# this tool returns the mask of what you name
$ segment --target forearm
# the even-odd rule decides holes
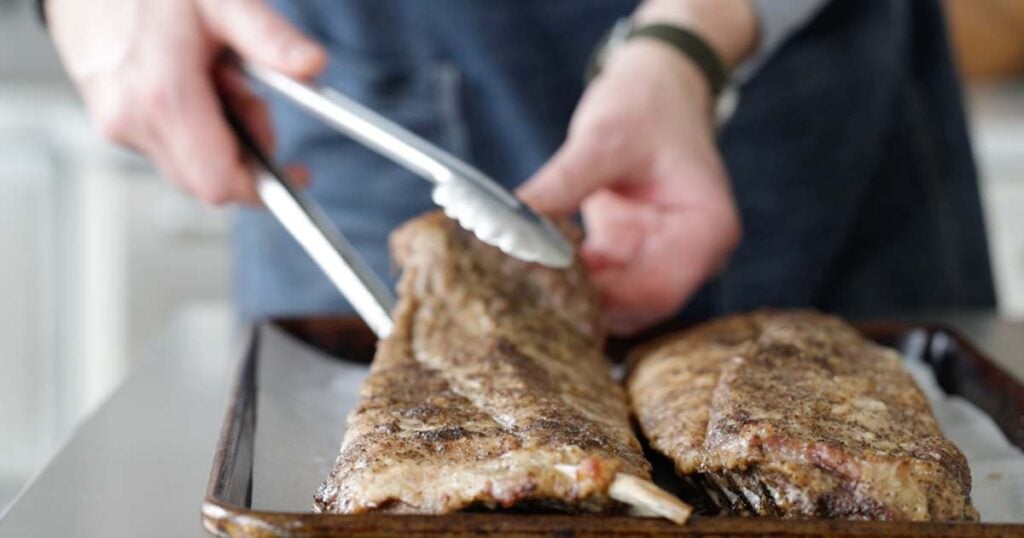
[[[637,24],[647,24],[659,22],[669,23],[684,27],[696,33],[707,42],[719,56],[727,69],[734,69],[755,52],[758,39],[758,18],[751,0],[645,0],[632,16]]]

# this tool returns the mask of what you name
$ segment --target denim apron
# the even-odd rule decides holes
[[[691,300],[682,315],[698,318],[762,306],[812,306],[853,316],[934,307],[991,307],[994,297],[976,179],[940,9],[934,2],[874,2],[835,0],[781,48],[744,87],[740,108],[719,138],[744,224],[746,235],[726,268]],[[277,1],[276,8],[327,47],[332,58],[320,82],[336,88],[471,163],[512,189],[528,177],[559,147],[582,88],[580,77],[592,48],[613,22],[635,9],[636,0],[302,0]],[[321,124],[285,102],[270,99],[279,140],[278,159],[308,165],[314,176],[310,191],[378,273],[394,282],[387,251],[387,235],[401,222],[433,208],[427,183]],[[351,312],[351,308],[275,220],[262,210],[238,210],[234,224],[236,299],[244,319]]]

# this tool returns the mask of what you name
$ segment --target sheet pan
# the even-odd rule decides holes
[[[578,535],[631,535],[658,536],[725,533],[742,535],[779,532],[786,535],[969,536],[1024,534],[1024,434],[1024,388],[951,330],[935,327],[882,323],[866,324],[861,327],[872,338],[902,350],[908,368],[929,397],[943,430],[967,455],[974,481],[973,498],[985,524],[929,524],[827,521],[798,522],[720,517],[695,517],[685,528],[664,521],[624,517],[499,514],[459,514],[447,516],[339,516],[311,514],[312,496],[336,457],[344,431],[345,417],[357,403],[359,386],[366,375],[374,344],[373,337],[357,319],[320,319],[316,320],[283,320],[254,327],[249,344],[240,361],[238,380],[211,473],[203,515],[207,530],[225,536],[315,535],[320,536],[386,536],[397,532],[454,536],[475,534]],[[668,471],[657,475],[671,477]]]

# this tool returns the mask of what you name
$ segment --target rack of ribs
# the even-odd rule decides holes
[[[971,478],[965,457],[941,432],[926,399],[902,365],[898,353],[865,340],[855,329],[836,318],[809,311],[762,312],[727,317],[668,337],[635,351],[627,385],[637,419],[652,447],[672,460],[686,483],[726,513],[782,517],[813,517],[896,520],[976,520],[978,516],[970,501]]]
[[[410,221],[392,235],[391,250],[402,271],[393,333],[380,343],[356,409],[349,416],[340,454],[314,499],[316,511],[347,514],[371,512],[436,514],[475,508],[512,508],[604,513],[626,508],[683,522],[690,508],[649,482],[650,468],[631,429],[625,392],[612,381],[602,349],[604,337],[598,301],[579,262],[565,271],[520,262],[481,242],[438,212]]]

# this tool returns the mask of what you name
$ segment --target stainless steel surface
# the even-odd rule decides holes
[[[228,335],[231,320],[226,312],[214,316],[191,314],[173,324],[152,355],[143,360],[117,392],[95,415],[88,419],[0,521],[0,537],[73,536],[84,538],[106,536],[207,536],[200,523],[199,511],[236,357]],[[990,313],[940,313],[914,318],[945,323],[960,331],[1005,368],[1024,380],[1024,321],[1000,320]]]
[[[174,321],[125,381],[102,407],[85,421],[0,520],[0,537],[82,537],[205,536],[198,514],[208,474],[206,467],[215,447],[238,345],[242,343],[233,339],[229,312],[192,310]]]
[[[243,64],[243,68],[250,77],[282,95],[323,121],[368,147],[387,157],[434,184],[433,199],[453,219],[485,241],[520,259],[555,267],[567,267],[572,262],[573,246],[547,219],[536,214],[486,175],[423,139],[334,90],[305,83],[271,70],[250,64]]]

